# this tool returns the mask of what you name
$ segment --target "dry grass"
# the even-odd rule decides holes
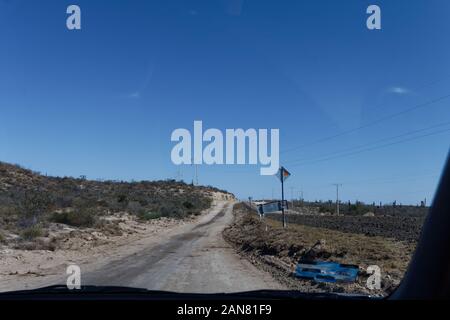
[[[381,237],[371,237],[360,234],[353,234],[332,230],[300,225],[289,225],[287,231],[283,231],[281,223],[268,218],[265,222],[274,233],[286,232],[286,236],[281,238],[288,243],[302,244],[306,248],[311,247],[320,240],[324,240],[326,251],[330,253],[333,258],[336,262],[355,264],[365,267],[376,264],[382,268],[385,272],[392,273],[399,273],[403,274],[407,267],[412,254],[415,248],[414,244]]]
[[[236,205],[235,210],[235,221],[224,233],[225,238],[235,245],[242,253],[259,258],[261,262],[274,261],[289,267],[292,273],[299,259],[310,259],[330,261],[334,261],[342,263],[359,265],[361,272],[357,283],[353,286],[345,285],[311,285],[311,291],[335,290],[348,292],[369,293],[365,285],[367,274],[363,271],[370,265],[378,265],[382,272],[382,291],[378,294],[388,294],[400,281],[407,267],[415,247],[414,243],[398,241],[387,238],[366,236],[362,234],[345,233],[340,231],[293,224],[284,229],[279,221],[268,219],[260,220],[258,216],[242,205]],[[299,286],[303,290],[312,284],[304,280],[290,279],[289,283],[295,288]]]

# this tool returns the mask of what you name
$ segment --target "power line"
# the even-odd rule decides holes
[[[386,178],[379,178],[354,181],[344,183],[347,185],[348,184],[352,185],[357,184],[375,185],[382,184],[390,184],[398,182],[413,181],[419,180],[420,181],[424,181],[424,178],[435,178],[440,176],[438,172],[432,174],[419,175],[413,176],[402,177]]]
[[[392,184],[397,182],[414,181],[425,181],[425,178],[440,178],[440,171],[427,171],[429,172],[417,175],[405,175],[401,176],[401,175],[394,176],[373,178],[369,179],[355,180],[351,180],[342,182],[342,184],[349,185],[354,185],[363,184],[367,185]],[[319,189],[327,188],[333,183],[329,182],[330,183],[326,183],[318,185],[308,185],[309,188],[314,190]]]
[[[446,122],[444,122],[439,124],[416,130],[411,131],[398,135],[385,138],[381,139],[361,145],[345,149],[342,149],[338,151],[325,154],[324,154],[318,157],[326,157],[345,152],[360,149],[371,145],[375,145],[381,142],[387,141],[400,138],[406,136],[417,133],[445,126],[450,125],[450,121]],[[295,163],[299,163],[297,162],[308,160],[308,158],[301,158],[294,160],[285,162],[286,164]]]
[[[358,151],[345,154],[326,158],[315,161],[291,165],[289,166],[294,167],[310,164],[313,164],[338,158],[345,157],[357,154],[364,152],[375,150],[386,147],[398,144],[415,140],[419,139],[424,137],[431,136],[450,131],[450,129],[444,129],[446,130],[442,130],[435,132],[419,136],[407,139],[401,140],[396,142],[390,143],[375,147],[365,149]]]
[[[435,132],[407,139],[401,140],[396,142],[390,143],[375,147],[371,148],[367,148],[359,151],[347,153],[342,155],[335,156],[317,160],[318,161],[313,161],[292,165],[291,163],[291,166],[297,166],[307,164],[314,164],[318,162],[326,161],[338,158],[345,157],[357,154],[364,152],[375,150],[393,145],[394,145],[415,140],[425,137],[435,135],[446,132],[450,131],[450,129],[445,129],[447,130],[442,130]]]
[[[389,120],[416,110],[434,104],[450,97],[450,94],[448,94],[421,104],[416,105],[412,107],[396,113],[380,118],[374,121],[367,124],[363,125],[341,132],[337,134],[322,138],[316,140],[310,143],[291,148],[280,152],[280,154],[291,152],[305,147],[328,141],[341,136],[358,131],[359,130],[373,126],[384,121]]]

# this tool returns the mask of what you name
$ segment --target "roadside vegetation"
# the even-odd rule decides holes
[[[370,203],[370,204],[359,201],[351,202],[340,202],[339,207],[339,215],[356,216],[370,215],[379,216],[391,216],[414,217],[422,217],[426,215],[429,209],[424,200],[416,205],[405,205],[396,201],[389,203]],[[294,211],[304,214],[316,213],[325,214],[336,214],[336,202],[332,200],[324,201],[312,201],[314,202],[294,200],[296,201],[289,202],[289,208]]]
[[[213,192],[225,192],[212,187],[200,187],[174,180],[130,182],[118,181],[96,181],[88,180],[84,177],[77,178],[67,177],[51,177],[25,169],[19,166],[0,162],[0,242],[13,241],[18,244],[37,240],[45,235],[51,224],[61,224],[76,228],[113,229],[110,222],[105,221],[104,217],[115,214],[126,213],[131,215],[142,221],[164,218],[180,219],[200,213],[211,206]]]

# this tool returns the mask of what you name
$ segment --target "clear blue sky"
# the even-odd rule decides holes
[[[281,161],[293,175],[285,184],[289,199],[292,186],[296,197],[302,189],[307,200],[335,198],[333,183],[343,183],[341,193],[343,200],[418,202],[425,197],[431,199],[449,148],[450,110],[450,27],[448,21],[450,2],[442,0],[428,1],[365,1],[361,0],[297,1],[224,0],[192,1],[103,1],[97,0],[43,1],[0,0],[0,159],[53,175],[66,175],[128,180],[175,178],[178,168],[170,161],[170,133],[177,128],[192,128],[193,120],[202,120],[206,128],[280,128]],[[199,182],[227,189],[242,198],[249,196],[256,198],[279,196],[279,184],[274,176],[259,176],[259,166],[200,166]],[[77,3],[82,9],[82,31],[66,30],[66,7]],[[382,11],[382,30],[370,31],[366,28],[366,9],[369,4],[378,4]],[[180,167],[185,180],[192,181],[193,167]]]

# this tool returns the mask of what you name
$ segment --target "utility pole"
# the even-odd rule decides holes
[[[342,186],[342,184],[334,184],[336,187],[336,214],[339,215],[339,186]]]
[[[183,179],[183,174],[181,169],[178,169],[176,175],[176,180],[178,181],[182,181]]]
[[[281,175],[280,173],[281,178],[282,196],[282,202],[281,209],[282,207],[282,212],[283,228],[286,228],[285,212],[284,203],[284,169],[285,171],[284,167],[281,167],[280,169],[281,171]]]
[[[192,158],[191,161],[191,167],[193,164],[194,168],[194,172],[193,183],[194,185],[198,185],[198,165],[194,163],[194,158]]]
[[[199,183],[198,180],[198,166],[199,165],[195,164],[195,185],[199,186],[198,185]]]
[[[299,201],[301,206],[303,206],[303,191],[301,191],[303,190],[299,191]]]
[[[291,193],[291,197],[292,209],[294,206],[294,197],[293,193],[294,187],[292,186],[290,187]]]

